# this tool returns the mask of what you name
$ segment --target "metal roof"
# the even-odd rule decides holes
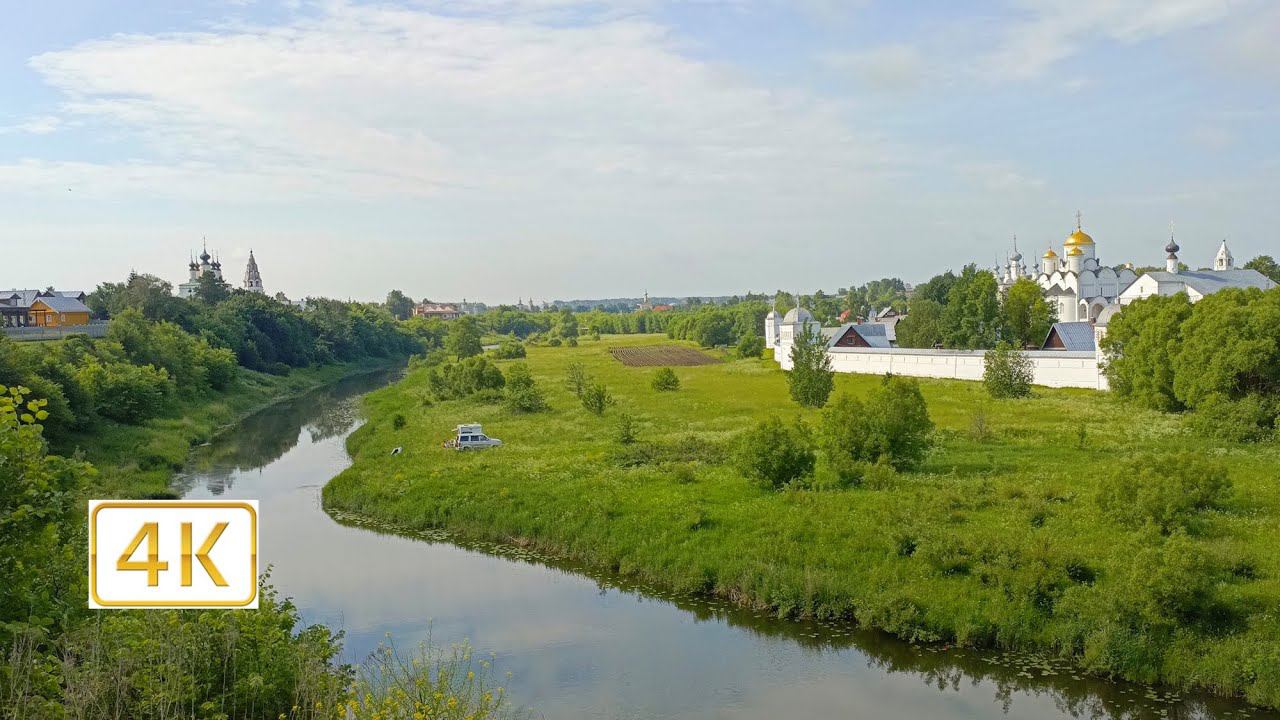
[[[92,311],[83,303],[73,297],[56,296],[50,296],[37,298],[37,300],[48,307],[52,310],[59,313],[80,312],[88,313]]]
[[[887,349],[891,347],[886,326],[878,323],[864,323],[858,324],[848,323],[835,330],[833,334],[829,336],[828,347],[831,347],[850,330],[856,332],[870,347],[875,348]]]
[[[1146,274],[1160,283],[1182,284],[1195,290],[1204,296],[1228,288],[1251,288],[1268,289],[1275,286],[1273,282],[1256,270],[1250,269],[1238,268],[1218,271],[1207,270],[1170,272],[1164,271],[1151,271]]]
[[[1094,337],[1094,332],[1092,324],[1086,321],[1078,322],[1061,322],[1053,324],[1042,345],[1043,350],[1055,350],[1059,348],[1050,348],[1048,344],[1049,338],[1056,333],[1064,345],[1063,350],[1074,351],[1094,351],[1096,347]]]

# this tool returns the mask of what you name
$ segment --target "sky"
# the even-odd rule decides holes
[[[182,282],[190,255],[206,240],[236,283],[252,248],[269,292],[373,300],[395,287],[419,298],[504,302],[641,295],[679,296],[845,287],[888,275],[914,283],[973,261],[989,268],[1009,252],[1013,236],[1029,259],[1061,243],[1080,213],[1104,263],[1160,264],[1172,222],[1185,263],[1206,266],[1224,237],[1238,260],[1280,251],[1280,4],[1269,0],[1010,0],[1002,2],[829,0],[423,0],[417,2],[164,0],[3,2],[0,26],[0,286],[89,289],[135,270]]]

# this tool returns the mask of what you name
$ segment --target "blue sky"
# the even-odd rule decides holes
[[[1280,5],[1263,0],[880,2],[869,0],[449,0],[402,3],[322,2],[54,2],[10,6],[0,32],[0,242],[0,286],[90,287],[136,269],[179,282],[189,253],[206,236],[236,276],[252,247],[271,291],[373,299],[394,287],[429,298],[498,301],[653,294],[680,295],[841,287],[892,274],[914,283],[969,261],[992,266],[1016,233],[1025,252],[1061,242],[1079,209],[1105,263],[1157,264],[1172,220],[1189,264],[1207,264],[1224,236],[1239,259],[1279,252],[1280,130]]]

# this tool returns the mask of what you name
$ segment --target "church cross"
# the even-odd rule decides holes
[[[1076,213],[1077,226],[1077,230],[1081,230],[1081,226],[1082,214],[1078,209]]]

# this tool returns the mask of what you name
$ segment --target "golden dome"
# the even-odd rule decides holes
[[[1069,247],[1089,245],[1095,245],[1094,241],[1089,235],[1078,228],[1065,240],[1065,245]]]
[[[1067,253],[1068,256],[1079,256],[1085,253],[1077,246],[1073,246]],[[1086,239],[1089,236],[1085,235]],[[1092,241],[1088,241],[1091,243]]]
[[[1057,254],[1053,250],[1052,248],[1048,248],[1046,252],[1042,257],[1045,259],[1057,258]]]

